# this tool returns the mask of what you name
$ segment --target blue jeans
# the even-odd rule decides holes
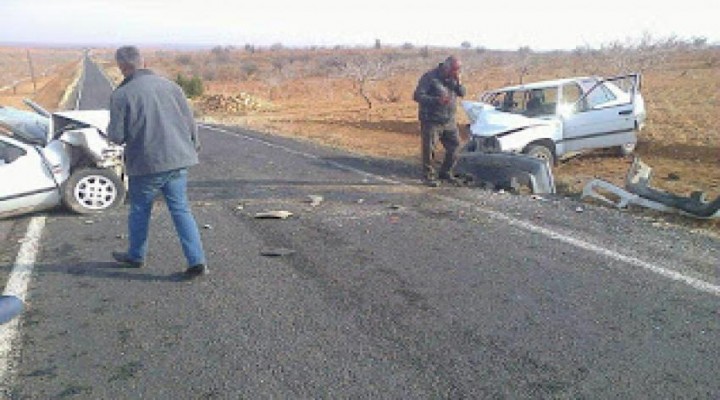
[[[189,206],[187,195],[187,169],[179,169],[170,171],[146,175],[129,177],[129,188],[130,210],[128,217],[129,244],[128,257],[134,260],[145,260],[148,246],[148,237],[150,218],[154,199],[158,192],[162,193],[171,216],[185,256],[189,266],[207,263],[205,257],[198,227]]]

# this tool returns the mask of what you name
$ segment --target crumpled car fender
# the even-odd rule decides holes
[[[529,188],[534,194],[552,194],[556,193],[553,174],[547,162],[538,158],[520,154],[499,152],[495,153],[475,152],[462,152],[459,156],[455,169],[456,173],[462,176],[468,177],[474,182],[481,184],[490,184],[496,188],[511,189],[518,189],[518,185]]]

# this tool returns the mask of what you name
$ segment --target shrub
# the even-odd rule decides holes
[[[196,75],[189,79],[182,75],[178,74],[175,81],[183,90],[186,96],[190,98],[201,96],[204,92],[204,87],[202,79]]]

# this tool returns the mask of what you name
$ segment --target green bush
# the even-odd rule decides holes
[[[199,76],[195,75],[191,78],[187,78],[181,74],[178,74],[175,81],[183,90],[186,96],[190,98],[201,96],[204,92],[204,87],[202,79]]]

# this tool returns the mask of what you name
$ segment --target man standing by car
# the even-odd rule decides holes
[[[420,79],[414,94],[414,99],[419,105],[419,116],[422,140],[421,148],[424,177],[427,184],[431,186],[439,186],[438,178],[453,184],[460,183],[454,176],[453,169],[456,163],[460,143],[459,132],[455,118],[457,97],[465,97],[466,90],[460,80],[461,63],[456,57],[451,56],[435,68],[425,73]],[[435,176],[434,163],[434,151],[438,138],[445,149],[445,156],[437,177]]]
[[[154,199],[158,193],[162,193],[170,213],[184,253],[188,263],[186,274],[192,277],[208,273],[205,256],[198,228],[187,199],[187,168],[199,163],[197,151],[199,147],[196,124],[184,93],[178,85],[144,68],[144,60],[135,46],[124,46],[116,50],[116,62],[125,79],[111,95],[109,137],[114,143],[125,144],[125,159],[126,171],[129,177],[129,191],[130,209],[128,218],[129,243],[127,252],[113,252],[113,259],[130,267],[143,267],[146,258],[150,218]]]

